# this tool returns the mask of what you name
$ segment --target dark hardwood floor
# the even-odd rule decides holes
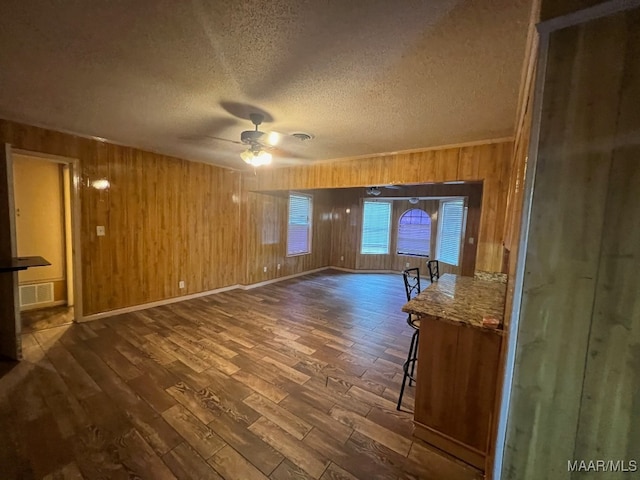
[[[64,305],[58,306],[22,311],[21,316],[22,333],[30,333],[49,328],[56,327],[72,323],[75,317],[73,307]]]
[[[413,389],[406,388],[403,413],[395,409],[401,378],[401,368],[412,334],[400,309],[405,300],[400,275],[356,274],[326,271],[246,291],[237,290],[92,322],[48,329],[23,336],[25,360],[18,364],[2,363],[0,373],[0,477],[14,479],[118,479],[122,478],[239,479],[431,479],[460,480],[483,478],[478,472],[431,449],[412,435]]]

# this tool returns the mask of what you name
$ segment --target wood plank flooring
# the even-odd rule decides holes
[[[483,478],[476,471],[443,455],[412,436],[413,387],[406,389],[403,412],[394,410],[401,382],[401,367],[412,333],[400,309],[405,300],[401,276],[386,274],[354,274],[326,271],[246,291],[237,290],[82,324],[73,324],[23,335],[25,360],[18,364],[0,363],[0,471],[5,479],[118,479],[122,478],[163,479],[430,479],[463,480]]]
[[[51,328],[68,324],[74,321],[74,308],[64,305],[30,310],[25,310],[21,312],[21,317],[22,333],[32,333],[39,330]]]

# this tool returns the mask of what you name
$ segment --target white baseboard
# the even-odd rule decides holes
[[[334,267],[321,267],[316,269],[302,272],[272,279],[261,282],[256,283],[247,285],[238,285],[238,288],[245,290],[250,290],[259,287],[278,282],[302,276],[315,273],[329,269]]]
[[[207,291],[171,298],[161,300],[108,311],[87,315],[81,318],[77,318],[76,321],[81,322],[96,320],[126,313],[128,313],[179,302],[223,292],[239,288],[238,284]]]
[[[290,279],[331,269],[343,271],[350,273],[392,273],[397,274],[397,271],[385,270],[355,270],[332,266],[327,266],[282,277],[280,277],[248,285],[243,285],[237,284],[212,290],[171,298],[156,301],[88,315],[81,318],[76,318],[76,322],[84,322],[96,320],[147,309],[179,302],[192,299],[211,295],[237,289],[248,290]]]
[[[31,305],[21,307],[20,310],[22,312],[41,309],[46,308],[48,308],[56,306],[61,306],[67,304],[66,300],[59,300],[57,301],[50,302],[44,303],[39,303]]]
[[[402,273],[401,271],[389,270],[366,270],[350,269],[341,267],[332,266],[327,268],[346,272],[351,273],[383,273],[398,274]]]

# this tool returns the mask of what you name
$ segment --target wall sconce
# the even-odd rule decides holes
[[[92,187],[98,190],[105,190],[109,188],[110,186],[110,182],[105,178],[100,178],[102,179],[97,179],[92,181],[91,184]]]

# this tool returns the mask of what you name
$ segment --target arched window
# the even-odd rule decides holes
[[[428,213],[420,209],[409,209],[401,215],[398,226],[397,253],[403,255],[430,256],[431,231],[431,220]]]

